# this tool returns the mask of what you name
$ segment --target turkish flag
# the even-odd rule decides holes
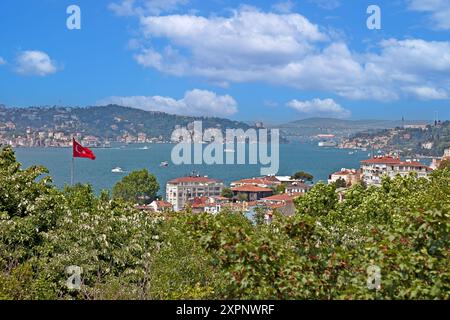
[[[88,148],[84,147],[80,144],[74,139],[73,140],[73,157],[76,158],[87,158],[93,160],[97,159],[96,158],[95,154]]]

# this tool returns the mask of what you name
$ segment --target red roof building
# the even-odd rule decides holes
[[[418,178],[422,178],[427,177],[432,170],[430,167],[417,161],[402,161],[399,157],[385,156],[377,157],[361,161],[362,179],[367,185],[380,185],[382,176],[386,176],[392,178],[398,175],[404,176],[408,175],[412,172],[416,173]]]

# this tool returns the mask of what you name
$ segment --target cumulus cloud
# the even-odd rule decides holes
[[[340,118],[346,118],[350,117],[351,113],[349,110],[345,109],[337,103],[332,99],[319,99],[318,98],[308,101],[300,101],[295,99],[287,103],[287,106],[292,108],[301,113],[312,116],[326,116]]]
[[[144,67],[154,69],[167,74],[181,77],[188,76],[201,77],[212,83],[226,87],[229,83],[260,82],[292,87],[302,90],[312,90],[328,92],[350,99],[363,100],[391,101],[400,99],[405,96],[428,98],[447,95],[450,91],[450,41],[427,41],[419,39],[400,40],[396,39],[389,39],[381,41],[376,49],[376,53],[360,53],[352,51],[344,41],[336,41],[319,26],[297,13],[283,13],[263,12],[255,8],[241,7],[229,16],[215,16],[207,17],[189,14],[156,16],[140,16],[142,37],[141,44],[134,56],[135,60]],[[421,94],[411,88],[426,86],[438,94]],[[163,47],[155,47],[154,38],[164,39],[167,44]]]
[[[272,4],[272,9],[277,12],[282,13],[288,13],[292,12],[295,6],[295,2],[294,2],[291,0],[286,0],[288,1],[279,2],[273,5]]]
[[[142,109],[148,111],[159,111],[174,114],[194,116],[229,116],[235,114],[238,109],[238,105],[234,98],[228,95],[220,96],[213,92],[204,90],[195,89],[191,91],[187,91],[182,99],[177,100],[170,97],[154,96],[141,96],[119,97],[109,97],[98,102],[98,105],[104,105],[113,104]]]
[[[420,86],[416,87],[407,87],[403,88],[404,91],[409,93],[419,99],[424,100],[441,100],[448,99],[449,97],[448,93],[444,90],[442,89],[424,86]]]
[[[51,60],[47,53],[40,51],[22,51],[18,56],[16,60],[17,65],[16,70],[19,74],[25,75],[38,76],[46,76],[55,73],[57,69],[55,62]]]
[[[164,12],[168,12],[173,11],[179,8],[180,6],[185,5],[190,1],[188,0],[122,0],[118,2],[109,3],[108,8],[119,16],[129,16],[138,15],[138,16],[147,14],[154,15],[158,15]]]
[[[428,13],[430,15],[430,19],[434,27],[438,29],[446,30],[450,30],[450,1],[446,0],[408,0],[409,9],[415,11]]]

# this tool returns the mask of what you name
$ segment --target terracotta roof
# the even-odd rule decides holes
[[[398,158],[388,157],[378,157],[370,159],[366,160],[360,162],[366,164],[381,164],[396,165],[400,166],[419,167],[423,167],[427,169],[425,170],[432,171],[432,169],[426,165],[422,163],[415,161],[402,161]]]
[[[206,206],[208,201],[208,197],[197,197],[193,199],[192,204],[192,208],[201,208]]]
[[[263,198],[260,200],[265,201],[291,201],[296,198],[302,195],[301,193],[293,194],[292,195],[285,193],[281,194],[275,195],[268,197]]]
[[[356,169],[355,171],[349,170],[341,170],[343,171],[339,171],[332,174],[333,175],[344,175],[355,174],[357,173]]]
[[[279,182],[275,177],[265,177],[261,178],[256,178],[242,179],[231,183],[233,184],[238,185],[270,185]]]
[[[182,177],[171,180],[167,183],[171,184],[188,183],[211,183],[220,182],[219,180],[213,179],[206,177],[193,177],[187,176],[189,177]]]
[[[252,185],[242,185],[242,186],[231,188],[232,191],[241,192],[272,192],[273,190],[269,188],[265,188]]]
[[[156,205],[159,207],[170,207],[171,209],[172,205],[172,204],[168,202],[164,201],[156,201]]]
[[[392,157],[386,156],[383,157],[377,157],[361,161],[361,163],[372,164],[397,164],[401,163],[401,159]]]

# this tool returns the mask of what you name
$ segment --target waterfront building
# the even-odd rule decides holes
[[[166,185],[166,200],[173,205],[174,211],[182,211],[190,199],[207,196],[220,196],[224,186],[223,182],[206,177],[194,176],[188,176],[170,180]]]
[[[164,212],[169,212],[173,210],[173,205],[170,203],[166,201],[159,200],[155,200],[148,206],[153,209],[153,211],[161,213]]]
[[[272,189],[253,185],[243,185],[241,186],[230,188],[233,193],[233,197],[235,200],[246,201],[256,201],[266,197],[272,196],[274,192],[273,191]]]
[[[433,170],[431,168],[417,161],[408,160],[403,162],[399,157],[383,156],[379,157],[375,157],[361,162],[362,180],[368,185],[380,185],[383,176],[387,176],[393,178],[398,175],[405,176],[412,172],[416,173],[418,178],[425,177]]]
[[[350,186],[361,181],[361,174],[360,170],[342,168],[341,170],[331,174],[329,177],[328,182],[330,184],[335,182],[339,180],[340,179],[344,180],[346,182],[347,186]]]

